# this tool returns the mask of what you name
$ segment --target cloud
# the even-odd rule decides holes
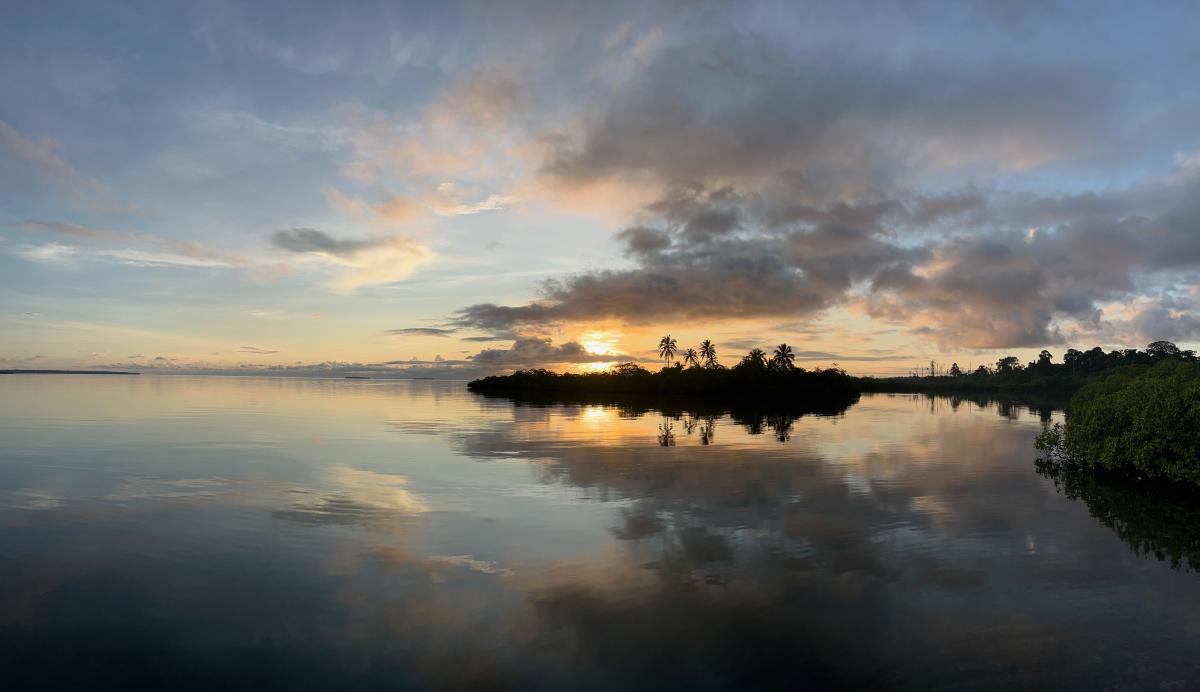
[[[1145,299],[1144,303],[1136,307],[1128,321],[1130,326],[1143,341],[1148,342],[1153,340],[1192,341],[1200,340],[1200,314],[1196,310],[1194,302],[1180,303],[1167,295],[1158,299],[1150,298]]]
[[[369,221],[372,225],[381,228],[397,228],[428,213],[438,216],[463,216],[502,210],[520,202],[518,197],[493,193],[478,201],[467,200],[469,191],[462,191],[454,182],[442,182],[434,188],[416,197],[398,193],[390,193],[383,203],[373,204],[362,198],[345,194],[334,188],[325,188],[325,196],[330,205],[340,212]]]
[[[280,350],[270,350],[252,346],[243,346],[238,349],[238,352],[255,355],[268,355],[280,353]]]
[[[383,227],[389,228],[399,226],[419,216],[422,212],[423,208],[420,202],[404,195],[392,193],[385,202],[373,208],[374,220]]]
[[[490,194],[485,200],[473,203],[460,203],[436,208],[434,214],[442,216],[453,216],[472,215],[487,211],[501,210],[520,201],[517,197]]]
[[[1045,345],[1062,341],[1066,333],[1099,329],[1097,311],[1104,302],[1137,296],[1140,285],[1200,268],[1200,175],[1187,180],[1171,178],[1106,192],[1048,197],[974,190],[937,197],[899,191],[890,197],[876,193],[828,204],[797,204],[785,197],[696,188],[673,192],[645,208],[651,218],[618,234],[617,239],[634,266],[627,269],[592,271],[543,283],[539,299],[522,305],[475,304],[462,309],[450,318],[455,327],[489,330],[534,330],[557,324],[612,319],[638,324],[775,317],[813,317],[835,307],[862,310],[875,319],[904,325],[943,344],[983,348]],[[1172,334],[1186,334],[1195,310],[1189,305],[1165,313],[1146,313],[1142,325],[1159,324]]]
[[[1180,272],[1200,268],[1200,238],[1193,229],[1200,227],[1200,175],[1188,182],[1154,182],[1108,193],[1050,197],[1024,196],[996,206],[979,232],[952,237],[943,242],[924,265],[889,267],[872,278],[872,290],[865,302],[871,316],[925,328],[942,343],[976,347],[1045,345],[1062,341],[1069,322],[1073,333],[1101,331],[1099,308],[1106,302],[1128,300],[1139,295],[1143,284],[1158,282],[1177,284]],[[1172,334],[1188,322],[1195,309],[1189,305],[1171,312],[1172,321],[1146,316],[1143,327],[1157,323]]]
[[[569,363],[581,363],[638,360],[634,357],[626,354],[599,354],[589,353],[581,344],[569,342],[554,346],[550,338],[524,337],[517,339],[509,349],[485,349],[469,358],[473,363],[499,367],[511,367],[540,366]]]
[[[172,266],[206,268],[223,268],[242,267],[249,264],[249,260],[242,256],[211,249],[195,242],[164,237],[149,233],[100,229],[67,222],[27,219],[18,224],[25,233],[61,235],[91,244],[69,245],[53,242],[36,245],[26,245],[14,250],[14,254],[26,260],[48,264],[69,265],[78,260],[105,261],[134,266]],[[115,244],[125,245],[117,248],[107,247]]]
[[[222,268],[236,266],[225,259],[194,254],[184,254],[157,252],[132,249],[122,250],[98,250],[91,253],[93,257],[110,259],[123,264],[139,266],[174,266],[208,268]]]
[[[875,204],[812,209],[812,224],[774,228],[750,221],[751,214],[763,215],[725,190],[714,192],[692,191],[684,202],[679,198],[657,202],[661,227],[634,226],[617,237],[636,266],[630,269],[598,271],[545,282],[542,299],[519,307],[481,304],[466,307],[452,317],[457,326],[491,330],[511,330],[536,325],[609,319],[645,324],[671,319],[683,321],[814,314],[846,300],[847,290],[888,264],[919,259],[928,253],[923,247],[905,248],[888,242],[881,222],[892,207],[881,210]],[[849,225],[852,217],[860,226]]]
[[[965,64],[919,56],[902,61],[861,54],[806,51],[782,36],[730,34],[694,36],[662,48],[575,131],[561,131],[540,169],[550,182],[573,188],[624,180],[630,186],[654,185],[664,191],[687,181],[748,186],[766,183],[787,169],[801,171],[822,188],[837,189],[848,183],[887,184],[913,173],[937,169],[984,166],[1018,171],[1083,150],[1104,122],[1103,110],[1118,103],[1110,79],[1081,65],[1063,69],[1051,64],[1011,60]]]
[[[350,240],[338,240],[321,231],[308,228],[295,228],[277,231],[273,236],[272,241],[275,246],[281,249],[297,253],[315,253],[341,257],[351,255],[370,246],[372,241]]]
[[[323,317],[325,313],[301,313],[275,309],[261,309],[251,311],[250,315],[259,319],[274,321],[284,321],[296,319],[315,319]]]
[[[649,38],[630,69],[603,69],[585,88],[586,107],[543,119],[533,111],[542,72],[521,75],[525,86],[489,126],[504,138],[521,140],[509,153],[532,168],[533,178],[515,189],[525,196],[619,191],[597,197],[628,212],[626,227],[615,238],[628,263],[557,278],[539,285],[535,300],[509,305],[484,302],[468,305],[451,316],[453,326],[510,333],[541,332],[548,326],[611,319],[634,324],[819,316],[835,309],[863,314],[948,346],[999,347],[1045,345],[1101,326],[1096,316],[1102,305],[1171,282],[1200,265],[1195,154],[1175,146],[1171,175],[1091,192],[1059,192],[1053,175],[1129,158],[1141,141],[1130,141],[1122,108],[1135,101],[1128,73],[1113,74],[1098,63],[1026,53],[981,53],[961,61],[915,47],[901,56],[884,44],[853,51],[811,49],[780,32],[688,31],[676,26]],[[628,50],[638,33],[633,23],[610,29],[603,51]],[[1185,328],[1190,309],[1174,311],[1163,329]],[[1051,172],[1028,186],[1001,184],[1035,173]]]
[[[1102,26],[1142,13],[1112,9],[1084,16],[1038,5],[1011,13],[975,3],[950,11],[923,3],[880,3],[867,23],[846,7],[731,6],[666,4],[626,7],[515,13],[477,8],[470,14],[488,28],[479,45],[437,51],[437,40],[394,39],[378,74],[355,52],[330,44],[305,55],[296,36],[246,42],[251,52],[272,62],[311,74],[337,73],[340,101],[372,104],[327,109],[328,99],[276,102],[278,89],[260,90],[268,111],[293,113],[293,124],[279,125],[253,113],[234,114],[222,128],[247,126],[295,163],[228,226],[261,229],[276,213],[278,185],[323,189],[330,208],[353,218],[361,234],[297,228],[276,233],[271,243],[283,259],[273,266],[138,231],[107,230],[54,221],[27,221],[24,231],[54,236],[2,244],[11,254],[58,267],[94,261],[133,266],[245,267],[260,277],[303,268],[340,292],[403,280],[434,259],[431,243],[392,231],[422,219],[447,232],[439,242],[470,246],[468,261],[537,263],[541,257],[479,254],[491,235],[463,237],[471,224],[441,218],[494,212],[524,202],[540,213],[546,202],[573,210],[585,200],[611,219],[617,262],[585,258],[575,267],[596,267],[539,284],[519,301],[478,294],[435,312],[466,306],[436,327],[472,343],[551,333],[553,325],[609,320],[634,324],[711,323],[753,321],[783,322],[829,315],[893,326],[895,335],[979,348],[1038,345],[1090,333],[1191,333],[1196,310],[1185,302],[1200,265],[1195,99],[1177,62],[1191,21],[1164,22],[1167,11],[1148,18],[1160,30],[1154,50],[1114,51]],[[0,123],[0,149],[24,176],[84,200],[105,196],[104,186],[63,160],[70,148]],[[591,227],[552,212],[514,235],[513,250],[561,218],[559,233],[591,237]],[[392,79],[398,64],[424,75],[403,92],[356,100],[362,88]],[[85,143],[79,169],[93,171],[118,147],[106,136],[104,147]],[[311,167],[334,175],[339,167],[356,182],[314,179]],[[215,143],[168,136],[173,145],[201,149]],[[229,202],[181,207],[198,216]]]
[[[52,233],[77,238],[103,240],[138,240],[142,238],[139,234],[128,232],[122,232],[91,228],[78,224],[67,222],[49,221],[37,219],[26,219],[19,224],[22,230],[30,232]]]
[[[13,254],[27,261],[50,265],[63,266],[71,264],[75,259],[76,251],[74,247],[53,242],[37,245],[23,245],[13,250]]]
[[[39,245],[24,245],[13,251],[15,255],[25,260],[50,265],[67,266],[84,259],[108,261],[125,265],[149,267],[160,266],[170,266],[204,268],[225,268],[236,266],[223,259],[193,255],[132,249],[94,249],[51,242]]]
[[[6,159],[12,162],[22,162],[25,166],[25,171],[13,171],[23,179],[31,179],[54,190],[76,204],[98,212],[130,212],[136,210],[136,206],[120,201],[110,188],[94,178],[82,174],[58,155],[58,143],[48,137],[34,139],[25,135],[4,121],[0,121],[0,151],[5,151],[10,156],[0,157],[0,164]]]
[[[415,327],[411,328],[405,328],[391,329],[386,331],[387,334],[399,336],[424,336],[449,337],[457,331],[456,329],[450,329],[426,327]]]
[[[273,245],[281,250],[310,257],[342,270],[330,285],[338,292],[352,292],[360,287],[393,283],[407,278],[418,268],[432,261],[436,255],[427,246],[411,238],[395,236],[366,240],[338,240],[321,231],[309,228],[294,228],[275,232],[272,238]]]

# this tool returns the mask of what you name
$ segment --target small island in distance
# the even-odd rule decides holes
[[[137,372],[105,370],[66,370],[40,369],[0,369],[0,375],[141,375]]]
[[[597,373],[559,373],[544,369],[529,369],[470,381],[470,391],[517,400],[623,404],[633,401],[663,409],[773,407],[792,409],[798,413],[840,413],[866,392],[890,393],[1039,395],[1063,398],[1067,422],[1050,428],[1038,439],[1037,448],[1045,454],[1042,464],[1200,486],[1200,364],[1194,351],[1182,350],[1169,341],[1155,341],[1145,348],[1104,351],[1099,347],[1084,351],[1069,348],[1060,364],[1044,349],[1036,361],[1023,365],[1016,356],[1004,356],[992,367],[982,365],[967,373],[954,363],[944,372],[932,362],[927,372],[892,378],[854,377],[837,367],[809,370],[796,366],[793,348],[781,343],[771,356],[755,347],[730,368],[719,363],[716,347],[709,339],[680,353],[676,340],[667,334],[660,341],[658,351],[666,364],[656,373],[629,361]]]

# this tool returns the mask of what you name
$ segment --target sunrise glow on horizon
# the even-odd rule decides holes
[[[933,361],[970,367],[1011,353],[1028,362],[1042,349],[1142,347],[1161,338],[1194,348],[1200,341],[1200,93],[1197,12],[1185,4],[873,3],[869,13],[851,3],[388,4],[353,10],[336,4],[220,3],[30,6],[9,13],[0,36],[0,368],[102,368],[157,372],[470,377],[528,367],[598,372],[620,362],[661,363],[654,345],[669,332],[684,349],[711,338],[725,363],[786,341],[804,368],[839,366],[854,374],[902,374]]]

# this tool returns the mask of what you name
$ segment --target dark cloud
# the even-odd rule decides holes
[[[1071,320],[1091,329],[1099,329],[1098,303],[1135,300],[1145,285],[1160,282],[1178,284],[1178,271],[1200,266],[1200,205],[1195,201],[1200,190],[1200,178],[1154,183],[1104,194],[1021,198],[995,203],[977,231],[944,240],[923,269],[916,265],[891,266],[873,276],[868,304],[871,315],[889,320],[926,322],[927,332],[944,343],[978,347],[1043,345],[1063,340],[1062,320]],[[1143,338],[1183,338],[1199,317],[1190,303],[1142,310],[1131,326]]]
[[[1195,173],[1109,192],[1047,197],[973,190],[939,196],[875,193],[826,205],[778,203],[765,194],[706,193],[694,188],[651,205],[661,216],[623,231],[616,237],[634,263],[632,268],[585,273],[543,283],[540,299],[518,307],[481,303],[463,308],[452,319],[457,326],[493,330],[516,330],[558,323],[610,319],[644,324],[664,321],[815,316],[832,307],[859,303],[876,319],[909,325],[910,333],[933,337],[944,344],[983,348],[1045,345],[1063,341],[1067,322],[1073,331],[1101,329],[1101,304],[1135,299],[1149,285],[1181,279],[1185,288],[1195,281],[1174,276],[1200,266],[1200,178]],[[1185,338],[1198,316],[1191,303],[1144,312],[1128,327],[1146,338]]]
[[[676,35],[610,90],[575,131],[541,132],[548,146],[541,173],[546,181],[571,191],[615,184],[659,194],[615,238],[632,266],[583,273],[543,283],[537,299],[522,305],[474,304],[452,316],[457,327],[513,331],[560,323],[615,319],[635,324],[770,317],[807,318],[850,305],[951,346],[989,347],[1036,346],[1104,328],[1101,307],[1159,289],[1200,264],[1200,212],[1195,156],[1163,148],[1163,142],[1183,132],[1171,119],[1149,141],[1122,124],[1131,109],[1141,107],[1126,65],[1100,69],[1100,62],[1013,50],[1007,37],[999,51],[957,61],[913,45],[909,52],[812,50],[770,32]],[[1176,174],[1088,193],[1060,194],[1042,180],[1021,193],[1002,190],[995,180],[1032,171],[1068,172],[1167,153],[1179,162]],[[1187,334],[1191,306],[1142,315],[1140,324]],[[1194,112],[1195,104],[1181,103],[1180,112]]]
[[[565,185],[586,185],[603,180],[624,178],[673,185],[683,182],[764,181],[787,169],[796,169],[823,186],[852,182],[887,183],[916,170],[973,165],[1014,167],[1083,150],[1102,127],[1119,97],[1110,78],[1084,65],[1058,66],[1048,62],[1029,62],[1014,54],[1003,60],[962,63],[927,56],[900,60],[835,52],[804,51],[780,36],[733,34],[700,36],[664,48],[588,122],[580,135],[561,142],[545,165],[544,173]]]
[[[1152,305],[1137,310],[1130,321],[1142,338],[1147,341],[1163,339],[1177,341],[1191,341],[1200,339],[1200,314],[1196,313],[1191,305],[1178,309],[1172,309],[1168,306],[1174,301],[1164,300],[1164,304]]]
[[[448,337],[455,333],[457,329],[451,329],[427,327],[414,327],[410,328],[405,328],[391,329],[386,331],[387,334],[399,336],[425,336]]]
[[[474,342],[490,342],[514,340],[519,336],[512,332],[504,332],[493,334],[475,335],[460,337],[459,341]]]
[[[723,211],[726,196],[696,195],[685,205],[674,199],[661,228],[634,227],[618,235],[628,253],[639,265],[631,269],[593,272],[544,283],[542,299],[523,306],[473,305],[458,312],[453,321],[460,326],[499,331],[556,322],[617,318],[646,324],[664,319],[710,319],[813,314],[844,301],[848,289],[891,263],[917,260],[929,254],[923,247],[905,248],[889,243],[874,202],[868,212],[846,204],[837,209],[813,209],[815,223],[767,228],[761,223],[746,223],[742,231],[726,224],[759,214],[754,200],[736,212]],[[841,224],[842,217],[853,217],[866,222],[858,229]],[[715,232],[696,236],[697,218],[701,227]],[[719,226],[713,218],[726,219]]]
[[[620,232],[617,237],[620,242],[624,244],[629,253],[635,255],[643,255],[663,250],[669,247],[671,243],[670,235],[662,230],[637,226],[628,228]]]
[[[336,239],[321,231],[310,228],[293,228],[276,231],[272,237],[272,243],[276,248],[297,253],[322,253],[340,256],[352,255],[372,244],[368,241],[348,240]]]
[[[502,367],[538,366],[569,363],[584,363],[602,361],[629,361],[638,359],[626,354],[607,354],[601,355],[590,353],[579,343],[569,342],[554,346],[550,338],[524,337],[516,340],[509,349],[485,349],[469,358],[474,364]]]
[[[269,355],[278,353],[281,351],[265,349],[253,346],[242,346],[237,350],[241,353],[256,355]]]

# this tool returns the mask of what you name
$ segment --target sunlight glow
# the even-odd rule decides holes
[[[609,417],[609,411],[601,406],[586,406],[582,412],[582,420],[588,423],[593,424],[598,423]]]
[[[612,331],[590,331],[582,334],[579,338],[579,343],[590,353],[598,355],[606,355],[614,352],[618,344],[620,333]]]

